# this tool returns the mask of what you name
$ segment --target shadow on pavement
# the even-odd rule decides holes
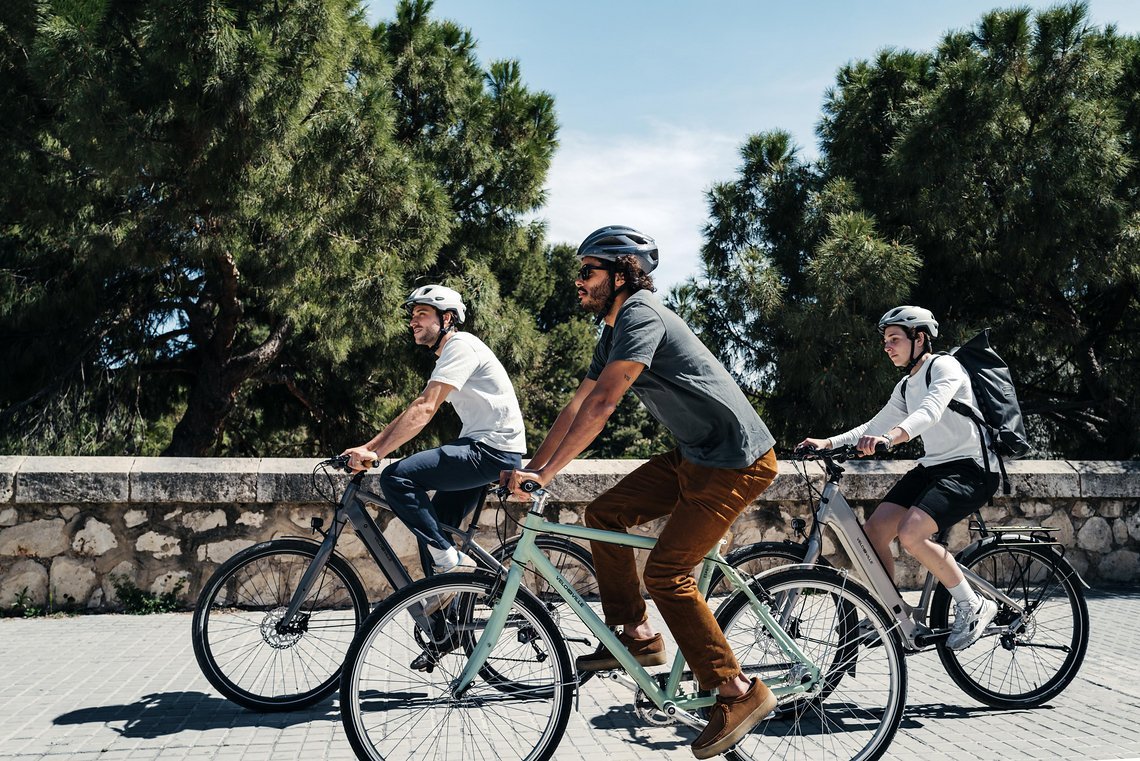
[[[58,716],[53,721],[53,725],[104,724],[125,738],[155,738],[189,730],[209,730],[221,728],[252,727],[274,727],[281,728],[321,720],[340,722],[340,714],[336,703],[331,699],[308,709],[285,713],[257,713],[243,708],[223,698],[200,692],[167,692],[147,695],[132,703],[81,708]]]

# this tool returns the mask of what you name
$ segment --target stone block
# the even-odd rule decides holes
[[[1126,516],[1123,520],[1130,537],[1135,541],[1140,542],[1140,512],[1139,512]]]
[[[152,530],[140,536],[136,542],[136,551],[150,553],[156,558],[162,558],[180,556],[182,553],[179,539],[175,537],[162,535]]]
[[[1120,518],[1124,513],[1125,503],[1121,500],[1100,500],[1096,506],[1096,513],[1105,518]]]
[[[64,521],[60,519],[40,519],[0,530],[0,556],[53,557],[64,552],[68,547]]]
[[[1082,495],[1080,478],[1072,463],[1064,461],[1035,460],[1006,461],[1006,467],[1012,489],[1011,498],[1019,499],[1026,498],[1051,500],[1058,499],[1078,498]],[[1004,497],[1000,486],[996,498]]]
[[[1066,547],[1073,547],[1075,532],[1072,520],[1067,513],[1057,510],[1049,517],[1041,521],[1042,526],[1060,529],[1053,533],[1054,538],[1061,544]]]
[[[582,516],[578,511],[570,509],[563,509],[559,511],[558,521],[560,524],[571,525],[577,525],[582,524]]]
[[[350,479],[350,475],[329,469],[328,474],[316,473],[316,493],[313,482],[313,471],[320,459],[306,458],[267,458],[259,461],[256,476],[256,502],[261,504],[276,503],[310,503],[322,501],[326,496],[339,500]],[[378,493],[379,488],[377,475],[371,475],[362,480],[363,488]],[[381,469],[390,461],[382,461]],[[372,472],[379,474],[379,469]],[[328,483],[331,475],[332,484]]]
[[[0,579],[0,608],[9,608],[15,605],[22,595],[27,604],[41,606],[47,603],[47,596],[49,575],[47,570],[34,560],[19,560]]]
[[[585,504],[591,502],[598,495],[616,485],[624,476],[644,463],[644,460],[586,460],[574,460],[557,474],[548,487],[556,503],[563,504]]]
[[[15,478],[26,456],[0,456],[0,503],[8,502],[12,500],[15,492]]]
[[[791,501],[806,501],[808,493],[808,488],[805,481],[805,476],[816,489],[822,489],[824,482],[823,467],[816,462],[798,463],[791,461],[778,461],[778,473],[771,485],[757,498],[757,504]]]
[[[158,576],[151,585],[149,590],[152,594],[159,595],[165,594],[169,592],[173,592],[178,589],[178,594],[184,596],[187,590],[187,586],[189,581],[189,573],[186,571],[174,571],[165,573]]]
[[[1140,554],[1130,550],[1117,550],[1106,555],[1101,561],[1098,567],[1099,577],[1110,581],[1136,583],[1140,578]]]
[[[1129,536],[1127,525],[1123,519],[1117,519],[1112,521],[1112,533],[1115,546],[1121,546],[1127,544]]]
[[[217,509],[210,511],[201,510],[199,511],[192,511],[181,517],[183,525],[197,533],[205,532],[212,529],[226,526],[228,523],[225,511],[221,509]]]
[[[102,588],[106,605],[118,605],[119,599],[115,587],[116,581],[125,581],[133,584],[137,584],[138,569],[134,564],[128,561],[121,561],[111,571],[102,577]]]
[[[243,512],[236,520],[237,524],[254,528],[259,528],[265,523],[266,516],[263,512]]]
[[[0,527],[6,527],[16,525],[19,515],[17,510],[12,507],[7,507],[0,510]]]
[[[215,542],[197,547],[197,557],[200,562],[209,562],[221,564],[242,550],[255,544],[255,540],[247,539],[233,539]]]
[[[257,460],[240,458],[137,458],[130,475],[131,485],[131,501],[138,503],[248,503],[256,500]]]
[[[124,515],[124,523],[127,528],[133,528],[148,522],[149,518],[147,511],[139,509],[132,509],[126,511]]]
[[[72,548],[77,554],[92,557],[102,555],[118,546],[117,540],[110,526],[94,518],[88,518],[84,528],[77,532],[72,542]]]
[[[52,599],[56,605],[74,604],[85,605],[97,583],[97,577],[93,565],[93,561],[72,559],[68,557],[58,557],[51,564],[49,587],[52,593]]]
[[[1113,499],[1127,499],[1140,497],[1140,461],[1075,461],[1071,463],[1079,475],[1081,494],[1088,498]]]
[[[1042,518],[1052,514],[1054,507],[1052,503],[1036,500],[1022,500],[1019,505],[1022,513],[1026,518]]]
[[[1077,534],[1077,543],[1080,548],[1088,551],[1102,553],[1109,552],[1112,547],[1112,532],[1109,523],[1103,518],[1097,516],[1087,520]]]
[[[130,471],[135,459],[128,457],[26,457],[15,477],[15,502],[23,504],[65,504],[124,503],[130,500]]]

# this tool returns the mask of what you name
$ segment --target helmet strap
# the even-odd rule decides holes
[[[436,340],[429,350],[434,353],[439,347],[443,340],[445,335],[455,330],[454,319],[450,325],[444,325],[444,316],[445,312],[437,310],[437,313],[440,325],[440,330]]]
[[[915,329],[912,333],[911,338],[911,356],[910,360],[903,370],[909,374],[922,357],[930,351],[930,343],[929,338],[925,341],[923,350],[916,357],[915,352],[915,347],[920,330]]]

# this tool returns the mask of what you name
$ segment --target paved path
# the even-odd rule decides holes
[[[188,613],[138,617],[107,615],[52,619],[0,619],[0,761],[90,761],[320,759],[353,759],[333,699],[305,713],[266,715],[250,713],[217,696],[199,672],[192,653]],[[974,759],[1140,759],[1140,589],[1094,592],[1090,597],[1092,635],[1085,665],[1075,682],[1049,706],[1030,711],[999,712],[970,701],[944,674],[934,653],[910,658],[910,685],[907,715],[887,757],[931,761]],[[586,685],[557,759],[691,759],[687,746],[694,734],[685,728],[646,728],[631,713],[631,691],[616,682],[593,680]]]

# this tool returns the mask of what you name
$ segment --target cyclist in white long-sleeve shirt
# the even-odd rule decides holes
[[[897,535],[901,546],[931,572],[949,590],[956,603],[956,617],[947,645],[960,650],[976,642],[995,615],[997,606],[975,594],[948,548],[932,540],[933,535],[972,514],[995,494],[1000,478],[985,463],[979,429],[970,419],[947,409],[952,398],[977,410],[968,374],[953,356],[932,354],[932,341],[938,337],[938,323],[927,309],[904,305],[888,311],[879,322],[884,349],[894,364],[908,373],[893,389],[889,401],[870,421],[829,439],[806,438],[799,446],[826,448],[854,445],[865,454],[871,454],[881,442],[892,447],[921,435],[926,454],[888,493],[863,526],[887,572],[893,576],[894,564],[889,545]]]

